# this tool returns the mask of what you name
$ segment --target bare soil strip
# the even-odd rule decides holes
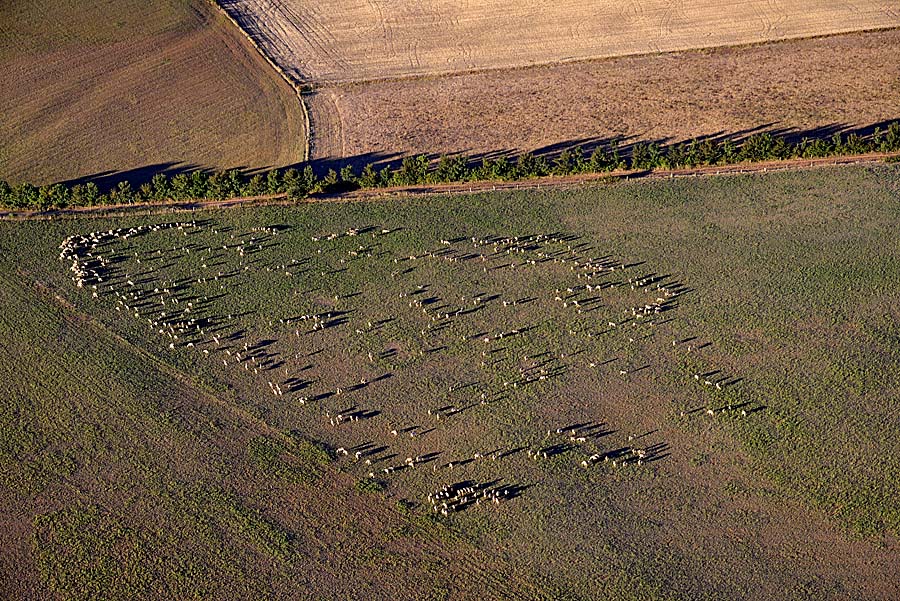
[[[310,116],[310,144],[309,157],[316,159],[339,159],[345,157],[345,151],[343,119],[336,100],[336,91],[324,89],[303,97]]]
[[[402,155],[424,153],[431,155],[459,153],[530,152],[581,142],[587,146],[619,137],[626,143],[659,139],[674,142],[701,136],[735,135],[758,130],[795,132],[827,137],[833,130],[862,128],[897,119],[900,102],[900,29],[780,42],[755,46],[614,59],[522,69],[325,87],[317,90],[315,98],[329,95],[335,106],[312,103],[311,110],[316,137],[325,138],[332,118],[323,112],[337,111],[342,115],[343,157],[353,163],[360,157],[389,150]],[[328,159],[333,149],[313,150],[312,159]]]

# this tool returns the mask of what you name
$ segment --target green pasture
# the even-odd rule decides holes
[[[184,488],[209,487],[212,502],[193,509],[259,551],[289,565],[297,549],[284,499],[269,505],[232,482],[236,466],[283,491],[335,478],[358,503],[384,507],[452,544],[471,544],[553,598],[704,598],[872,594],[880,573],[848,575],[792,548],[788,541],[828,536],[874,555],[878,566],[897,562],[891,541],[900,531],[896,392],[900,378],[900,312],[895,301],[900,275],[900,170],[880,167],[604,184],[573,190],[514,192],[105,218],[0,223],[4,306],[0,334],[14,342],[0,364],[14,402],[4,409],[3,485],[28,502],[61,482],[102,480],[100,467],[155,465],[175,447],[228,447],[229,451],[171,462]],[[144,549],[136,532],[116,530],[108,511],[87,503],[36,513],[33,556],[45,579],[64,592],[84,577],[60,564],[54,549],[85,529]],[[463,480],[503,491],[502,503],[480,503],[444,516],[433,511],[427,494]],[[77,287],[58,246],[68,237],[134,226],[134,233],[79,245],[78,264],[99,270]],[[198,393],[234,422],[229,430],[216,417],[183,408]],[[218,572],[229,559],[202,561],[204,575]],[[836,547],[815,550],[838,564],[845,550]],[[134,580],[149,562],[134,556]],[[168,550],[178,541],[156,538],[154,544]],[[177,522],[157,511],[161,525]]]

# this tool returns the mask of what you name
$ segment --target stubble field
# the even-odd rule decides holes
[[[708,0],[674,3],[663,0],[646,0],[624,3],[607,0],[552,2],[492,0],[469,2],[337,2],[313,4],[290,0],[225,0],[221,5],[240,20],[271,57],[299,80],[315,82],[343,82],[517,67],[588,59],[750,43],[873,29],[900,25],[900,13],[890,0],[868,0],[837,4],[824,0],[781,2],[754,0],[725,4]]]
[[[328,523],[360,534],[390,518],[427,525],[435,547],[412,545],[421,552],[466,553],[477,576],[449,579],[438,569],[426,590],[448,589],[451,599],[475,594],[575,598],[894,598],[900,556],[896,432],[891,399],[900,376],[893,288],[897,274],[898,171],[885,167],[600,186],[571,191],[516,193],[195,213],[139,219],[6,223],[0,230],[4,261],[5,299],[5,330],[19,349],[6,356],[4,370],[18,375],[7,415],[5,520],[37,543],[3,558],[35,582],[54,581],[62,594],[86,565],[80,555],[59,566],[45,559],[56,539],[103,518],[62,497],[49,505],[42,491],[82,481],[76,501],[116,507],[121,493],[111,494],[118,464],[154,465],[164,453],[181,481],[203,471],[226,492],[198,523],[212,531],[251,532],[257,548],[204,569],[213,574],[234,565],[233,579],[274,552],[278,568],[293,573]],[[100,332],[88,345],[118,344],[150,360],[147,378],[110,363],[110,377],[147,386],[99,398],[56,375],[76,359],[65,351],[80,327]],[[379,543],[331,549],[355,567],[332,577],[306,580],[296,595],[321,594],[365,580],[381,596],[407,589],[390,584],[404,562],[432,571],[415,553],[400,562]],[[99,470],[95,450],[62,418],[86,397],[102,416],[124,405],[129,431],[148,420],[125,444],[95,417],[108,466]],[[173,454],[169,425],[217,451]],[[328,502],[286,486],[313,466]],[[164,395],[153,381],[174,376],[206,392]],[[40,466],[41,487],[23,487],[25,457]],[[59,339],[59,352],[41,358],[27,342]],[[36,282],[46,291],[34,317],[24,308]],[[62,239],[113,229],[122,231],[71,240],[65,261],[56,258]],[[308,462],[321,454],[307,440],[325,441],[330,465]],[[107,373],[90,361],[74,374]],[[155,543],[176,558],[177,540]],[[162,422],[155,417],[160,405],[174,404]],[[131,535],[146,535],[146,527],[129,522]],[[146,504],[148,492],[134,491],[132,501]],[[41,388],[48,378],[59,393]]]

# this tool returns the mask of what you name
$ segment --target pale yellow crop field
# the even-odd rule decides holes
[[[222,0],[222,4],[285,70],[301,80],[330,83],[535,65],[587,59],[731,45],[900,26],[900,2],[894,0],[553,0],[324,0]]]

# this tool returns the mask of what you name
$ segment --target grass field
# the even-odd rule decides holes
[[[281,166],[301,161],[306,135],[301,106],[292,90],[227,20],[204,0],[117,0],[113,2],[86,3],[69,0],[13,0],[0,5],[0,124],[0,179],[44,183],[115,172],[133,172],[131,179],[138,179],[142,173],[195,167],[212,168]]]
[[[513,598],[540,598],[540,590],[438,524],[400,510],[392,503],[358,489],[351,477],[336,472],[327,453],[297,434],[279,431],[240,408],[229,395],[201,384],[118,336],[15,267],[13,257],[6,253],[0,263],[0,315],[2,395],[0,458],[0,567],[0,593],[4,598],[35,599],[280,597],[285,598],[482,598],[486,595]]]
[[[300,80],[318,82],[351,82],[402,76],[444,74],[483,69],[510,68],[577,60],[743,44],[896,26],[900,25],[900,13],[890,0],[868,0],[837,4],[826,0],[808,0],[787,3],[752,0],[725,4],[708,0],[674,3],[663,0],[643,0],[625,4],[608,0],[554,2],[487,0],[472,2],[335,2],[312,4],[291,0],[228,0],[221,3],[254,37],[276,62]]]
[[[296,577],[306,597],[370,585],[378,597],[403,596],[422,579],[396,567],[414,566],[458,598],[476,594],[565,598],[896,598],[900,524],[897,427],[892,404],[900,372],[895,284],[900,278],[895,225],[900,214],[900,170],[878,167],[607,185],[567,191],[420,198],[397,202],[326,204],[162,216],[0,224],[3,283],[2,333],[11,341],[0,369],[14,375],[4,427],[3,520],[15,528],[2,560],[29,582],[72,594],[87,585],[81,544],[133,548],[132,563],[100,562],[119,586],[142,589],[162,581],[170,592],[196,578],[211,590],[232,584],[266,594],[246,566],[266,565],[276,596]],[[294,556],[328,534],[375,538],[411,522],[424,528],[423,541],[391,538],[406,554],[399,560],[381,544],[359,545],[341,537],[317,547],[324,558],[359,568],[316,577]],[[453,483],[495,492],[499,502],[466,503],[444,516],[433,512],[427,495]],[[71,246],[85,275],[78,288],[58,247],[69,236],[146,224],[162,224]],[[201,555],[195,567],[179,549],[184,540],[208,550],[235,535],[251,550],[221,544],[225,556]],[[435,552],[470,557],[463,574],[436,572],[424,558]],[[325,466],[307,439],[327,442],[335,457]],[[140,553],[162,558],[163,567],[147,575]]]

